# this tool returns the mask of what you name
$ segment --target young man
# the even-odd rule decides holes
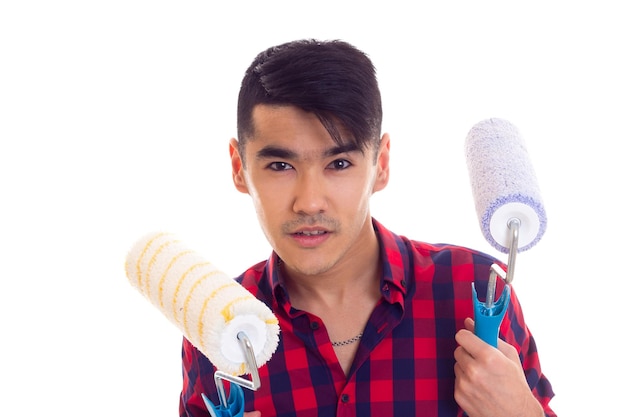
[[[273,310],[281,326],[280,343],[272,358],[260,369],[261,387],[256,392],[244,388],[247,416],[356,416],[360,417],[455,416],[465,414],[476,417],[555,415],[547,404],[553,395],[550,384],[542,373],[534,341],[526,326],[516,295],[512,294],[497,350],[473,335],[471,283],[484,291],[490,267],[497,260],[468,248],[420,243],[394,234],[370,216],[370,196],[388,185],[390,137],[381,133],[382,105],[374,67],[366,55],[345,42],[301,40],[270,48],[256,57],[244,76],[238,102],[238,139],[230,142],[233,179],[236,189],[251,196],[261,226],[274,251],[269,258],[245,271],[237,280]],[[200,393],[218,403],[213,376],[215,369],[206,358],[185,339],[183,343],[183,385],[180,404],[180,416],[209,416]]]

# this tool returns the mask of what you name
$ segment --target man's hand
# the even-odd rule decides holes
[[[454,354],[456,361],[454,369],[456,377],[455,384],[455,399],[461,408],[471,417],[545,416],[540,404],[533,395],[527,383],[516,349],[502,340],[498,340],[498,349],[494,348],[473,334],[474,322],[468,318],[465,322],[466,329],[460,330],[456,335],[456,340],[459,345]]]
[[[243,417],[261,417],[261,415],[260,411],[252,411],[250,412],[245,412],[243,413]]]

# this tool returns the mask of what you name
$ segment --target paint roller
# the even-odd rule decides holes
[[[465,152],[471,187],[480,227],[485,238],[496,250],[508,254],[507,272],[494,263],[491,267],[485,302],[479,301],[474,285],[472,286],[474,303],[475,332],[480,338],[493,346],[497,346],[499,328],[508,306],[510,295],[510,285],[513,280],[517,253],[529,249],[538,243],[545,232],[547,223],[546,215],[536,178],[524,141],[518,129],[507,120],[492,118],[480,122],[473,126],[466,137]],[[505,281],[505,286],[499,298],[495,300],[496,281],[498,276]]]
[[[271,357],[277,348],[279,331],[278,321],[270,309],[236,281],[223,273],[197,253],[189,249],[173,235],[168,233],[150,233],[136,242],[126,257],[126,274],[131,284],[181,330],[185,337],[213,363],[217,369],[214,376],[220,401],[220,405],[215,405],[202,393],[202,397],[212,417],[242,416],[244,405],[242,386],[255,391],[260,385],[258,367],[263,366]],[[222,380],[230,380],[230,392],[227,398]],[[251,379],[241,378],[242,374],[251,374]]]

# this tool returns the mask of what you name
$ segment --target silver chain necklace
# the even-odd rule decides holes
[[[337,342],[333,342],[331,341],[332,346],[335,347],[339,347],[348,345],[353,343],[361,339],[363,333],[359,333],[359,334],[349,339],[342,341]]]

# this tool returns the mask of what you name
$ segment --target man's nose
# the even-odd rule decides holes
[[[327,189],[322,175],[318,175],[308,172],[299,175],[296,185],[293,207],[294,212],[303,214],[314,215],[325,211],[327,207],[327,197],[326,193]]]

